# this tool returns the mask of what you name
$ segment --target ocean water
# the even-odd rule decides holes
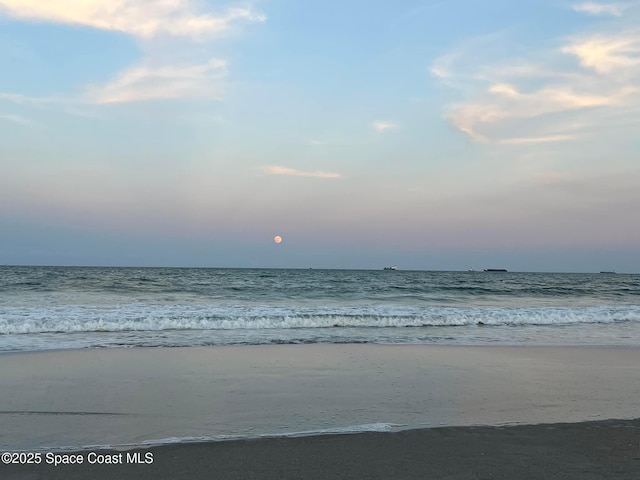
[[[341,270],[74,267],[33,267],[1,266],[0,271],[0,351],[28,351],[75,348],[159,347],[226,345],[333,343],[453,344],[466,345],[640,345],[640,275],[614,274],[519,273]]]

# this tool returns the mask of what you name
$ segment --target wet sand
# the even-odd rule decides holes
[[[143,442],[188,437],[215,439],[229,436],[254,437],[311,431],[340,429],[373,424],[394,429],[448,426],[555,423],[640,417],[640,348],[540,347],[467,347],[372,345],[289,345],[281,346],[78,350],[0,355],[0,449],[9,450],[71,446],[139,444]]]
[[[54,467],[44,464],[32,467],[1,466],[0,478],[131,478],[139,472],[146,478],[254,478],[324,478],[342,475],[346,478],[636,478],[613,475],[617,464],[640,471],[638,422],[494,428],[506,424],[554,424],[640,417],[640,348],[572,347],[489,347],[366,345],[290,345],[282,346],[86,350],[0,354],[0,450],[58,452],[64,446],[99,451],[97,446],[118,445],[121,453],[143,443],[242,437],[246,440],[152,447],[153,465]],[[393,432],[264,439],[263,435],[279,436],[301,432],[317,433],[357,429],[387,429]]]
[[[173,479],[264,479],[268,480],[345,478],[354,479],[548,479],[620,479],[630,480],[640,478],[640,420],[504,427],[448,427],[398,432],[251,440],[171,445],[127,452],[97,451],[103,455],[136,455],[151,462],[147,464],[128,464],[125,456],[122,465],[92,465],[87,462],[81,465],[0,466],[1,477],[6,480],[145,479],[154,480]],[[89,451],[80,454],[89,458]]]

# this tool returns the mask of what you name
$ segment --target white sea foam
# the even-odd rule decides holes
[[[274,434],[263,434],[259,436],[262,438],[302,437],[307,436],[323,435],[336,434],[350,434],[370,432],[390,432],[406,426],[406,425],[388,423],[373,423],[369,424],[346,426],[311,430],[295,432],[290,432]]]
[[[385,423],[380,423],[340,426],[300,431],[269,433],[254,435],[241,434],[233,435],[199,436],[173,437],[146,440],[140,443],[145,446],[169,444],[219,441],[242,440],[252,438],[291,438],[309,436],[339,434],[350,434],[370,432],[390,432],[398,430],[407,426],[403,424]]]
[[[558,325],[631,322],[640,322],[640,306],[560,307],[513,308],[467,307],[463,308],[447,307],[409,307],[371,306],[341,308],[337,307],[235,307],[144,305],[135,304],[110,307],[80,306],[52,307],[7,307],[0,312],[0,334],[66,333],[83,332],[131,332],[182,330],[258,330],[281,329],[309,329],[343,327],[372,328],[401,327],[474,326],[478,325],[495,326]]]
[[[124,451],[139,448],[167,445],[209,442],[218,442],[240,440],[246,440],[254,438],[292,438],[323,435],[352,434],[371,432],[391,432],[400,430],[408,426],[404,424],[384,423],[372,423],[368,424],[352,425],[301,431],[270,433],[256,435],[242,434],[233,435],[229,434],[206,436],[176,436],[145,440],[138,443],[119,443],[105,444],[50,446],[42,447],[34,450],[47,451],[51,450],[62,451],[91,450],[120,450]]]

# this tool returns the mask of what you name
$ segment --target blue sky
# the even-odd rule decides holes
[[[640,2],[524,1],[326,1],[261,0],[241,3],[203,0],[0,0],[0,264],[380,268],[391,263],[407,269],[458,269],[494,267],[535,271],[640,271]]]

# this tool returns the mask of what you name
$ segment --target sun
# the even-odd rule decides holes
[[[282,241],[282,237],[280,235],[276,235],[273,240],[276,244],[280,244]]]

